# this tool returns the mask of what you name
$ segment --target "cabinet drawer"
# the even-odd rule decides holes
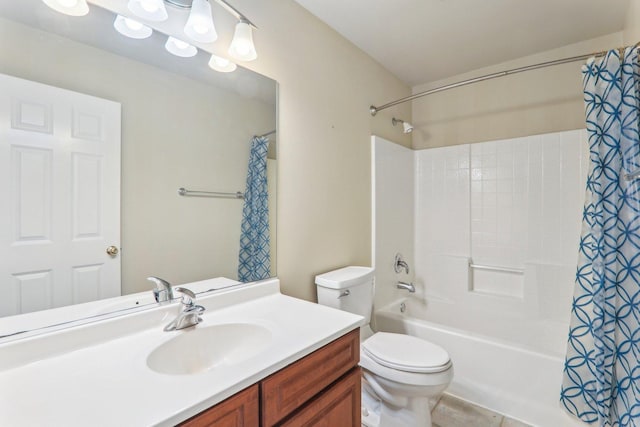
[[[308,403],[291,417],[281,424],[282,427],[303,427],[319,426],[342,427],[361,427],[361,375],[360,368],[356,367],[336,383]]]
[[[209,426],[224,427],[259,427],[259,386],[255,384],[205,411],[180,424],[181,427],[205,427]]]
[[[294,411],[358,364],[359,358],[359,328],[330,343],[313,353],[274,374],[262,381],[261,386],[261,403],[262,425],[266,427],[272,426]]]

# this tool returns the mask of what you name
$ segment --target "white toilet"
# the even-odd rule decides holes
[[[374,268],[350,266],[316,276],[315,281],[320,304],[347,311],[364,316],[367,324],[361,328],[361,358],[360,365],[363,369],[362,398],[362,424],[368,427],[431,427],[430,400],[434,401],[447,388],[453,377],[453,367],[448,353],[440,347],[427,341],[408,335],[382,332],[374,333],[369,325],[373,303],[374,281]]]

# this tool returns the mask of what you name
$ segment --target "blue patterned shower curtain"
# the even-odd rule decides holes
[[[249,282],[264,279],[270,277],[270,244],[267,175],[267,156],[269,141],[266,137],[254,137],[252,140],[250,153],[241,227],[238,273],[238,280],[242,282]]]
[[[602,60],[590,60],[583,68],[584,93],[591,162],[588,177],[578,264],[561,397],[561,402],[568,411],[584,421],[601,426],[640,426],[640,182],[640,178],[629,180],[624,175],[640,170],[640,148],[638,124],[640,73],[637,50],[627,49],[622,60],[617,51],[610,51]]]

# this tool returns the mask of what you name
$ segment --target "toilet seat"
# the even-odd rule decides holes
[[[373,335],[363,342],[361,346],[362,352],[379,364],[385,367],[411,373],[436,373],[444,371],[451,366],[450,356],[444,349],[439,346],[422,339],[408,335],[392,333],[378,332]]]

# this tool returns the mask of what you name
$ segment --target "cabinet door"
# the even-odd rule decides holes
[[[360,368],[354,368],[339,381],[310,401],[304,407],[280,425],[290,427],[361,427],[361,375]]]
[[[311,354],[263,380],[261,386],[262,427],[270,427],[277,424],[357,365],[360,353],[359,344],[359,330],[357,329],[337,339]]]
[[[208,426],[225,427],[259,427],[259,386],[256,384],[242,391],[222,402],[188,420],[179,425],[185,427],[204,427]]]

